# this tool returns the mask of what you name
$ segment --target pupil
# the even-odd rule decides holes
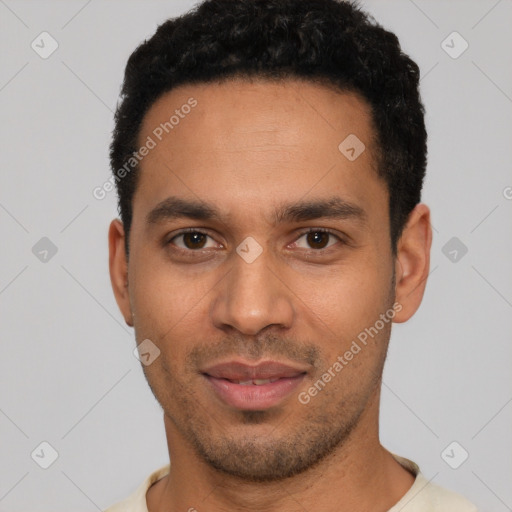
[[[307,234],[307,239],[308,243],[311,247],[319,249],[323,248],[327,245],[328,241],[329,235],[328,233],[320,232],[312,232]]]
[[[184,233],[184,242],[186,247],[190,249],[194,249],[201,248],[205,245],[206,235],[197,232],[195,233]]]

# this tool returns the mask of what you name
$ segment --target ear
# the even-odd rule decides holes
[[[430,253],[432,238],[432,230],[430,222],[430,209],[424,204],[418,204],[411,213],[397,245],[397,254],[395,262],[396,281],[395,288],[395,300],[401,307],[396,307],[396,314],[393,321],[399,323],[404,322],[411,318],[418,308],[422,300],[430,267]]]
[[[114,219],[110,225],[108,236],[109,244],[109,268],[111,283],[117,304],[128,326],[133,326],[133,317],[129,298],[128,287],[128,268],[125,250],[125,234],[123,225],[119,219]]]

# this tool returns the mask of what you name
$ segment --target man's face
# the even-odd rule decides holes
[[[380,379],[392,322],[375,323],[394,306],[394,261],[390,244],[387,187],[376,173],[369,106],[352,93],[338,93],[318,85],[296,81],[273,83],[261,80],[252,83],[240,81],[184,86],[162,96],[146,114],[138,141],[143,146],[150,136],[157,144],[142,161],[133,207],[128,274],[129,303],[138,344],[149,338],[162,353],[144,369],[149,384],[164,411],[176,442],[181,439],[212,467],[246,479],[265,480],[285,478],[313,466],[347,438],[359,423],[377,421]],[[294,368],[289,376],[268,384],[238,384],[221,377],[240,368],[207,372],[219,363],[239,362],[254,367],[262,361],[276,361]],[[337,146],[352,133],[367,147],[355,160],[349,146],[342,151]],[[178,110],[181,118],[168,132],[156,129]],[[310,390],[330,368],[331,378],[315,392]],[[181,109],[191,97],[197,101],[196,107]],[[367,333],[366,346],[360,340],[362,331]],[[343,357],[352,347],[353,359]],[[188,203],[208,207],[199,210]]]

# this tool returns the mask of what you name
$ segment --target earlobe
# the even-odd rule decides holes
[[[133,318],[129,296],[128,279],[128,267],[125,250],[125,234],[123,225],[119,219],[114,219],[110,225],[108,236],[109,244],[109,268],[111,283],[117,304],[128,326],[133,326]]]
[[[398,242],[395,266],[396,276],[395,292],[396,300],[402,307],[395,317],[394,322],[400,323],[408,320],[416,311],[421,303],[425,289],[430,265],[430,253],[432,238],[432,231],[430,221],[430,209],[424,204],[418,204],[413,210]]]

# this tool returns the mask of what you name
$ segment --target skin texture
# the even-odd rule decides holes
[[[388,194],[385,182],[377,174],[372,156],[373,132],[369,107],[359,96],[298,80],[279,82],[237,79],[219,83],[183,86],[163,95],[146,114],[139,138],[141,144],[192,96],[198,105],[143,158],[134,200],[128,263],[124,249],[124,228],[119,220],[112,221],[109,233],[111,279],[116,299],[127,324],[134,327],[137,343],[149,338],[161,351],[159,358],[143,368],[151,389],[163,409],[171,466],[170,474],[152,486],[146,495],[150,512],[189,510],[299,511],[306,510],[340,511],[387,510],[411,487],[414,479],[379,443],[378,421],[381,378],[392,322],[388,322],[307,405],[300,402],[297,395],[308,390],[349,349],[354,340],[396,304],[395,323],[410,319],[421,302],[428,274],[431,233],[428,207],[420,203],[413,211],[393,257],[389,233]],[[228,406],[213,393],[200,370],[209,365],[236,359],[252,364],[265,360],[275,360],[304,368],[308,373],[297,390],[276,406],[262,411],[247,411]],[[338,198],[358,208],[363,215],[343,218],[281,219],[274,214],[286,205],[307,201],[327,201]],[[205,203],[218,210],[218,219],[162,218],[149,224],[146,217],[155,207],[170,197]],[[367,148],[355,161],[349,161],[337,147],[350,134],[355,134]],[[249,264],[235,250],[248,237],[254,238],[264,251]],[[190,238],[178,236],[185,227],[207,234],[202,248],[186,248]],[[314,228],[333,232],[310,239],[304,231]]]

